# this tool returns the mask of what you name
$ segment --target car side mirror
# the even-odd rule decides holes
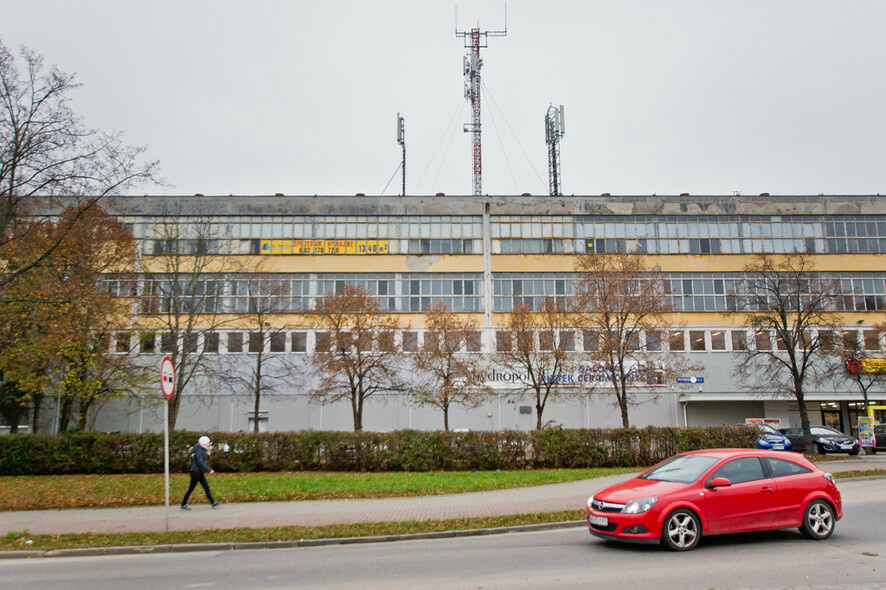
[[[727,487],[732,485],[731,481],[727,478],[723,477],[715,477],[709,481],[707,487],[713,489],[719,487]]]

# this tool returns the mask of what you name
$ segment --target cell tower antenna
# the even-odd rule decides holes
[[[479,27],[473,28],[469,31],[458,31],[456,6],[456,36],[464,38],[464,45],[467,50],[467,54],[464,58],[465,92],[465,99],[471,103],[472,111],[471,123],[464,126],[464,132],[472,134],[473,165],[473,182],[472,195],[482,195],[482,160],[481,137],[481,100],[480,96],[482,59],[480,57],[480,48],[488,48],[488,36],[506,36],[507,32],[506,17],[507,13],[505,5],[505,26],[503,30],[491,31],[481,31]]]
[[[564,108],[562,104],[558,109],[549,105],[545,118],[545,137],[548,148],[549,192],[551,196],[558,196],[562,195],[562,189],[560,181],[560,140],[565,133]]]
[[[405,196],[406,188],[406,157],[405,134],[405,120],[398,112],[397,117],[397,141],[402,149],[402,160],[401,164],[402,172],[402,189],[401,196]]]

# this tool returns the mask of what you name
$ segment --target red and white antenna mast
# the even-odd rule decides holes
[[[464,38],[465,47],[468,51],[464,59],[465,91],[465,99],[471,103],[472,111],[471,123],[464,126],[464,132],[472,133],[473,167],[473,184],[472,195],[482,195],[482,160],[481,137],[481,97],[480,93],[482,60],[480,56],[480,49],[488,47],[487,40],[489,36],[507,36],[506,14],[505,10],[505,30],[493,31],[482,31],[478,28],[474,28],[469,31],[458,31],[456,14],[456,36]]]

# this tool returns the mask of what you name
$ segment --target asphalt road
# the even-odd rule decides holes
[[[695,552],[671,553],[655,547],[615,544],[593,538],[582,528],[544,532],[447,539],[289,549],[17,560],[0,562],[0,589],[120,589],[236,588],[265,589],[299,588],[326,589],[382,588],[389,590],[441,588],[449,589],[582,588],[630,589],[793,588],[886,589],[886,482],[881,478],[838,482],[844,498],[844,515],[831,539],[821,542],[809,541],[793,530],[704,538]]]

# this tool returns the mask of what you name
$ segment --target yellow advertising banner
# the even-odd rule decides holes
[[[865,358],[861,360],[863,373],[886,373],[886,358]]]
[[[298,255],[307,254],[311,255],[328,254],[388,254],[388,240],[274,240],[261,240],[261,254],[279,255],[290,254]]]

